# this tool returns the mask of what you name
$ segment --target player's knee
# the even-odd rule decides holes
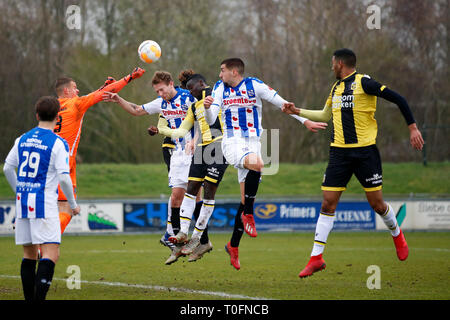
[[[383,201],[379,201],[371,203],[369,202],[372,208],[376,213],[380,214],[384,214],[386,211],[387,206],[385,202]]]
[[[172,197],[171,200],[171,206],[175,208],[179,208],[181,206],[182,202],[182,198],[176,198]]]
[[[330,213],[334,213],[336,209],[337,205],[338,204],[334,201],[330,199],[323,199],[321,208],[321,212]]]
[[[55,263],[56,264],[59,259],[60,253],[59,249],[59,245],[51,244],[44,244],[46,245],[41,245],[42,259],[48,259]]]
[[[201,187],[202,183],[203,182],[198,181],[194,181],[192,180],[190,181],[189,181],[186,192],[189,194],[193,195],[197,195]]]
[[[255,167],[255,170],[253,171],[262,172],[264,165],[263,161],[261,161],[263,160],[259,161]]]
[[[244,165],[245,168],[251,170],[255,171],[260,172],[263,170],[264,164],[263,160],[258,156],[255,154],[251,153],[245,158]]]

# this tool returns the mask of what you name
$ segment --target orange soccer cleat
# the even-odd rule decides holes
[[[257,233],[254,218],[253,214],[241,214],[241,219],[244,226],[244,230],[248,235],[252,237],[256,237],[257,235]]]
[[[322,257],[322,254],[320,254],[316,256],[311,256],[311,257],[308,263],[304,269],[300,272],[299,277],[302,278],[310,276],[314,273],[325,269],[326,265]]]
[[[398,236],[394,237],[393,238],[396,249],[398,259],[401,261],[402,261],[406,260],[409,254],[409,249],[403,233],[401,229],[400,228],[400,232]]]
[[[238,247],[231,247],[230,242],[228,242],[225,247],[225,251],[230,255],[230,262],[233,267],[237,270],[241,269],[240,268],[240,264],[238,255],[239,255],[238,251]]]

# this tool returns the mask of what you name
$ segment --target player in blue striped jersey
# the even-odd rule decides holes
[[[238,169],[238,178],[241,188],[241,205],[236,216],[233,235],[231,240],[225,247],[231,258],[231,263],[236,269],[240,268],[238,257],[238,247],[240,239],[244,231],[252,237],[256,237],[257,233],[253,216],[253,206],[264,164],[261,155],[261,147],[260,138],[263,131],[262,124],[262,99],[280,108],[284,105],[293,105],[293,103],[286,101],[274,90],[258,79],[250,77],[244,77],[244,62],[238,58],[231,58],[221,62],[220,81],[216,83],[211,97],[206,97],[204,102],[205,110],[205,116],[209,124],[213,124],[221,110],[222,120],[224,124],[224,131],[222,143],[223,153],[227,161]],[[301,122],[310,130],[314,132],[320,129],[326,129],[327,123],[314,122],[304,118],[296,116],[295,118]]]
[[[69,150],[67,142],[52,132],[56,124],[60,105],[57,99],[53,97],[41,97],[35,105],[38,122],[38,126],[17,138],[5,161],[4,168],[5,175],[16,195],[16,220],[15,237],[17,245],[23,245],[24,254],[21,266],[21,276],[25,300],[45,300],[53,276],[55,265],[59,257],[59,247],[61,240],[60,224],[58,206],[58,183],[67,198],[73,215],[79,214],[80,209],[75,200],[69,173]],[[38,253],[38,247],[40,247],[42,256],[39,262],[37,272],[36,267]]]

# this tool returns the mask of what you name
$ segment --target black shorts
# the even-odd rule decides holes
[[[164,162],[165,162],[167,166],[168,172],[170,171],[170,161],[173,149],[174,148],[164,147],[163,146],[162,151]]]
[[[191,181],[207,181],[215,184],[219,184],[222,179],[225,172],[228,166],[228,164],[224,158],[221,145],[221,141],[220,140],[209,144],[205,146],[198,146],[196,147],[190,168],[188,180]]]
[[[324,177],[322,185],[322,190],[329,191],[341,191],[345,190],[348,183],[354,173],[366,192],[380,190],[382,187],[382,171],[381,158],[378,149],[375,144],[366,147],[348,148],[330,147],[330,159]]]

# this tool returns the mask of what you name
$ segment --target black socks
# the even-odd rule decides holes
[[[37,261],[25,258],[23,258],[21,265],[21,277],[23,289],[24,297],[26,301],[34,301],[35,291],[36,266]]]
[[[235,218],[235,222],[232,236],[230,242],[231,247],[238,247],[242,236],[244,231],[244,227],[242,223],[241,216],[241,215],[244,210],[244,204],[240,203],[240,205],[236,214]]]
[[[23,258],[21,265],[21,276],[24,295],[26,301],[41,301],[45,300],[48,291],[51,284],[54,272],[55,263],[49,259],[41,259],[39,262],[37,272],[36,267],[37,261],[25,258]]]
[[[180,230],[180,207],[176,208],[172,207],[171,210],[171,222],[173,231],[176,236]]]
[[[41,259],[39,262],[37,271],[36,276],[35,300],[40,301],[45,300],[46,295],[50,287],[54,272],[55,263],[49,259]]]
[[[253,207],[260,180],[261,176],[261,172],[253,171],[254,170],[249,170],[246,177],[245,182],[245,190],[244,188],[245,195],[244,210],[244,214],[252,214],[254,213],[254,209]]]

